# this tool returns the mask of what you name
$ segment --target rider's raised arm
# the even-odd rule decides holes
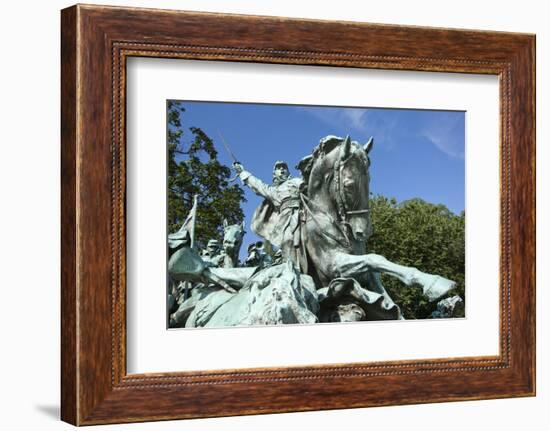
[[[277,194],[273,187],[265,183],[261,180],[252,175],[249,171],[244,170],[238,174],[243,183],[249,187],[257,194],[269,200],[274,204],[277,204]]]

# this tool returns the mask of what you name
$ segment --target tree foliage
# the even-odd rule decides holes
[[[448,210],[445,206],[428,203],[420,199],[413,199],[398,204],[395,200],[379,195],[371,198],[370,202],[372,222],[374,231],[367,246],[369,252],[380,254],[392,261],[399,264],[416,267],[425,272],[441,275],[458,283],[455,290],[464,300],[465,236],[465,212],[457,215]],[[409,288],[390,276],[382,275],[383,284],[394,301],[400,306],[405,318],[410,319],[427,318],[435,308],[436,303],[430,303],[423,297],[421,288]]]
[[[167,106],[168,124],[168,226],[169,233],[179,229],[192,208],[193,196],[198,194],[197,220],[195,234],[195,243],[202,249],[210,238],[222,239],[223,231],[223,219],[227,219],[229,223],[239,223],[245,218],[240,205],[244,200],[244,190],[236,183],[230,184],[231,171],[229,167],[221,164],[217,158],[217,152],[213,141],[204,131],[197,127],[184,127],[182,119],[185,109],[181,102],[169,101]]]

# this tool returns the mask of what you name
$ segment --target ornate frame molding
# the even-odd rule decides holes
[[[356,407],[534,395],[535,379],[535,232],[534,53],[535,39],[532,35],[214,14],[77,5],[62,12],[62,419],[75,425]],[[342,364],[318,366],[126,375],[126,272],[125,259],[126,137],[126,58],[133,56],[313,65],[491,74],[500,76],[501,134],[501,206],[500,355],[493,357],[444,358],[432,360]],[[260,395],[251,399],[246,395],[252,391]],[[342,36],[337,40],[330,37],[335,31]],[[258,26],[269,31],[254,32]]]

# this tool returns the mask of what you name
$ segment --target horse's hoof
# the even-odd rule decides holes
[[[423,292],[430,302],[436,301],[437,300],[444,296],[456,286],[456,282],[452,281],[441,276],[437,275],[426,274],[427,277],[432,278],[429,282],[423,285]]]

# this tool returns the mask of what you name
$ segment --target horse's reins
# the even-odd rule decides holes
[[[311,205],[315,205],[307,196],[300,192],[300,198],[303,205],[307,212],[318,227],[320,232],[325,236],[330,239],[346,247],[350,247],[351,243],[345,231],[341,228],[339,224],[335,222],[329,214],[317,207],[318,210],[326,216],[328,217],[332,224],[336,226],[345,239],[346,242],[343,245],[341,239],[333,235],[326,231],[325,227],[322,226],[308,204],[308,200]]]

